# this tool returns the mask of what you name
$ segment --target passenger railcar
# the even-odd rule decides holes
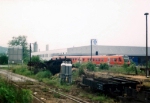
[[[92,61],[92,63],[99,65],[99,64],[106,63],[111,66],[116,65],[123,65],[125,63],[129,65],[130,65],[130,61],[128,56],[122,55],[101,55],[97,56],[92,56],[92,60],[91,61],[91,56],[54,56],[53,55],[52,60],[61,59],[59,58],[63,59],[66,58],[71,59],[73,64],[78,62],[82,63],[86,63],[87,62]]]

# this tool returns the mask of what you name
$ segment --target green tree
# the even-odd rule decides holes
[[[21,36],[16,37],[12,37],[12,40],[8,42],[8,45],[11,46],[17,46],[21,45],[23,49],[23,58],[24,62],[27,62],[29,59],[29,50],[27,40],[27,36],[22,35],[24,36],[19,35]]]
[[[5,54],[0,54],[0,64],[8,64],[8,56]]]
[[[31,61],[34,62],[40,62],[41,61],[39,56],[32,56]]]

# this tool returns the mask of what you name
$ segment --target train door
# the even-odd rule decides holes
[[[110,65],[110,58],[108,56],[108,59],[107,64]]]
[[[122,60],[120,56],[118,59],[118,64],[121,65],[122,65]]]

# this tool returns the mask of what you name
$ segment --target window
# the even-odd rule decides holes
[[[121,62],[121,58],[119,58],[120,63]]]

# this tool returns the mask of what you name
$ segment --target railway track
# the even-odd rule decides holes
[[[29,89],[32,90],[33,94],[32,95],[34,99],[36,99],[37,102],[35,103],[47,103],[48,97],[50,97],[51,94],[55,94],[54,93],[59,95],[64,98],[67,98],[76,103],[90,103],[74,96],[70,95],[67,94],[59,91],[56,91],[54,88],[52,89],[47,85],[43,83],[37,81],[29,78],[25,78],[27,77],[17,75],[18,80],[20,80],[19,82],[15,80],[12,79],[16,74],[10,72],[8,73],[8,71],[7,72],[7,73],[3,73],[9,81],[10,82],[15,86],[19,88]],[[42,98],[40,94],[44,94],[44,98],[43,96]],[[8,77],[8,74],[10,74],[11,74],[11,76],[9,75]],[[38,92],[39,94],[35,94]]]
[[[88,102],[74,96],[65,94],[60,92],[58,92],[54,90],[49,89],[51,90],[51,91],[65,97],[70,99],[70,100],[74,101],[78,103],[90,103]]]
[[[36,85],[36,88],[38,88],[42,94],[45,94],[41,92],[43,92],[43,88],[44,89],[48,88],[48,89],[47,94],[44,95],[47,95],[48,97],[48,94],[53,93],[54,95],[54,93],[58,94],[63,97],[67,98],[77,103],[90,103],[74,96],[70,95],[60,92],[59,92],[54,89],[52,89],[47,87],[50,87],[44,84],[45,85],[41,85],[41,83],[38,83],[38,85]],[[31,89],[34,88],[34,86],[32,88],[32,85],[30,85],[33,83],[34,84],[36,84],[31,81],[27,81],[30,82],[32,83],[22,85],[21,89],[22,88],[24,88],[32,90],[34,93],[35,93],[37,92],[33,90],[35,89]],[[33,97],[37,99],[39,101],[41,102],[39,103],[46,103],[46,101],[44,101],[48,98],[44,99],[44,97],[42,101],[41,98],[35,94],[34,94]],[[16,86],[20,86],[14,82],[12,83],[15,84]]]

